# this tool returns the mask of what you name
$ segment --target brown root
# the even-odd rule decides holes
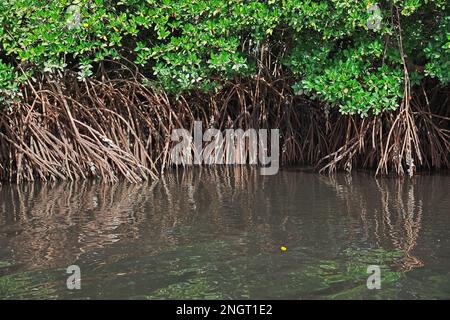
[[[172,130],[178,128],[193,129],[194,121],[202,121],[205,127],[212,127],[222,130],[229,128],[280,129],[280,163],[285,164],[313,164],[323,172],[332,172],[343,169],[349,171],[353,168],[377,168],[377,174],[395,173],[402,176],[406,171],[410,176],[418,169],[449,169],[450,132],[448,100],[449,94],[442,88],[433,87],[418,94],[406,95],[407,99],[398,110],[362,118],[342,115],[335,111],[330,111],[319,104],[293,95],[289,82],[279,70],[277,74],[262,71],[256,78],[248,81],[236,79],[227,83],[215,94],[196,92],[180,97],[171,97],[165,93],[144,85],[145,79],[137,72],[127,79],[112,79],[78,81],[73,73],[56,80],[46,76],[38,85],[29,83],[23,90],[24,99],[10,110],[0,112],[0,179],[15,182],[41,180],[77,180],[92,177],[99,177],[107,181],[115,181],[121,177],[133,183],[148,179],[157,179],[160,173],[172,165],[170,157]]]

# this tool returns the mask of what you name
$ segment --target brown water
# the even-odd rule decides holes
[[[179,298],[208,298],[371,299],[400,299],[450,299],[450,206],[449,195],[450,177],[443,175],[425,175],[403,180],[386,178],[376,179],[369,173],[339,174],[333,177],[323,176],[298,169],[284,169],[274,176],[260,176],[259,171],[245,168],[206,169],[170,174],[157,182],[138,185],[120,183],[111,185],[93,182],[46,184],[0,185],[0,298],[124,298],[142,299]],[[66,288],[66,267],[77,264],[81,270],[81,290],[71,290]],[[368,264],[381,267],[381,290],[369,290],[366,285]]]

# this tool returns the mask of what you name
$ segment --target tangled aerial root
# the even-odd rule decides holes
[[[23,101],[0,113],[0,179],[13,182],[41,180],[74,180],[96,177],[113,182],[121,177],[131,182],[154,179],[166,168],[170,166],[171,131],[176,128],[193,129],[194,120],[202,120],[205,126],[223,130],[227,128],[280,128],[281,163],[314,164],[322,171],[332,172],[339,169],[350,170],[354,167],[377,169],[378,175],[394,172],[402,176],[406,170],[411,176],[417,168],[432,169],[450,168],[449,158],[450,142],[448,92],[435,88],[429,91],[433,97],[428,97],[424,90],[422,95],[415,95],[411,101],[403,104],[398,111],[362,118],[341,115],[336,112],[324,110],[321,105],[293,95],[288,84],[280,75],[274,80],[267,76],[259,76],[247,82],[229,82],[216,94],[194,93],[176,98],[170,97],[165,93],[145,86],[139,73],[128,79],[85,80],[81,82],[70,74],[57,81],[47,77],[38,86],[30,84],[23,90]]]
[[[165,131],[163,118],[158,124],[159,128],[154,128],[154,108],[169,111],[167,98],[128,81],[108,82],[85,81],[82,87],[77,86],[74,92],[68,92],[58,83],[50,82],[48,88],[25,92],[33,98],[27,103],[19,103],[13,111],[2,114],[0,119],[0,156],[3,165],[0,171],[3,178],[12,181],[33,180],[37,177],[43,180],[52,179],[75,180],[92,176],[99,176],[109,181],[115,181],[120,175],[132,182],[137,182],[149,177],[156,178],[158,172],[153,160],[154,154],[149,146],[155,147],[159,142],[151,140],[154,135],[147,135],[148,131],[157,132]],[[139,104],[134,100],[140,94]]]
[[[358,119],[348,116],[341,117],[332,125],[333,129],[329,139],[331,145],[335,146],[328,155],[319,160],[317,165],[321,172],[333,172],[337,169],[343,169],[349,171],[354,167],[361,168],[371,168],[376,169],[376,174],[387,174],[392,172],[399,176],[407,175],[412,176],[417,169],[450,169],[450,117],[446,106],[432,113],[429,106],[423,106],[415,103],[406,108],[402,105],[399,110],[363,119]]]

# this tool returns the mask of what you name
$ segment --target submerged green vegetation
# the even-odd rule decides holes
[[[317,297],[328,299],[359,299],[366,297],[382,299],[388,297],[393,297],[399,289],[395,286],[405,278],[405,274],[395,268],[396,260],[405,254],[400,251],[391,251],[381,248],[371,250],[347,249],[335,260],[327,260],[311,261],[309,266],[291,270],[271,271],[277,273],[277,277],[263,276],[256,276],[244,278],[240,275],[241,270],[237,265],[237,261],[229,265],[225,273],[236,283],[229,288],[219,287],[221,276],[212,275],[208,270],[208,265],[192,260],[188,269],[180,269],[176,275],[181,279],[186,278],[182,283],[178,282],[157,290],[145,298],[150,299],[166,298],[173,299],[187,299],[191,298],[202,299],[210,299],[251,298],[258,295],[258,287],[270,287],[273,297],[279,298],[284,296],[295,298],[304,296]],[[381,267],[383,276],[383,290],[377,292],[368,290],[366,284],[367,274],[367,266],[371,264],[376,264]],[[246,266],[249,272],[266,257],[256,256]]]
[[[349,248],[341,253],[333,260],[311,260],[305,255],[308,265],[294,266],[287,270],[275,270],[275,265],[268,265],[265,269],[270,272],[261,275],[251,270],[257,270],[263,260],[268,261],[272,264],[283,258],[274,253],[260,254],[247,257],[235,257],[226,263],[221,256],[223,250],[231,250],[229,244],[219,241],[206,244],[198,244],[173,248],[167,248],[169,253],[177,253],[176,258],[171,259],[167,252],[158,257],[161,261],[157,273],[154,268],[155,259],[150,257],[141,261],[143,270],[152,276],[153,284],[147,286],[149,293],[130,297],[136,299],[232,299],[267,298],[259,292],[265,288],[271,288],[271,297],[276,298],[288,297],[292,299],[305,298],[336,299],[393,299],[399,294],[403,286],[414,279],[408,278],[409,273],[399,268],[399,260],[404,257],[404,252],[396,250],[389,250],[382,248],[366,250]],[[85,289],[93,295],[88,297],[83,291],[71,292],[65,289],[65,279],[67,275],[64,268],[31,271],[0,275],[0,299],[55,299],[67,297],[86,299],[100,297],[104,294],[114,297],[121,297],[118,293],[139,283],[141,275],[135,275],[136,270],[132,269],[129,273],[120,273],[129,267],[129,262],[118,260],[115,266],[106,265],[101,267],[98,277],[108,279],[101,288],[95,286],[97,277],[90,277],[83,284]],[[431,298],[445,296],[448,283],[444,275],[430,278],[428,287],[423,288],[419,296]],[[367,268],[371,264],[380,265],[382,277],[382,290],[368,290],[366,283],[368,275]],[[276,272],[276,277],[272,276],[272,272]]]
[[[0,261],[0,300],[19,299],[54,299],[58,296],[55,294],[55,290],[51,288],[51,285],[55,280],[53,275],[45,271],[29,271],[4,275],[3,272],[7,267],[14,267],[13,263],[5,261]]]
[[[246,113],[250,112],[253,126],[277,126],[284,130],[285,161],[319,164],[331,170],[356,166],[375,167],[384,172],[391,168],[401,175],[406,168],[412,173],[417,165],[429,168],[449,167],[448,95],[450,76],[450,4],[445,0],[370,1],[342,0],[311,1],[307,0],[266,0],[254,1],[232,0],[163,0],[74,0],[3,0],[0,4],[0,100],[4,122],[0,127],[2,142],[29,159],[23,164],[15,163],[25,160],[14,158],[14,165],[1,174],[9,179],[56,176],[42,163],[64,157],[54,154],[43,157],[32,148],[28,132],[20,132],[26,142],[15,140],[11,131],[17,132],[18,120],[11,120],[11,113],[22,114],[20,105],[34,105],[30,112],[37,112],[36,105],[47,110],[61,102],[63,110],[56,110],[51,114],[67,113],[67,126],[62,118],[44,128],[51,131],[53,141],[61,137],[49,128],[59,126],[64,130],[73,130],[61,144],[74,135],[80,144],[72,149],[85,149],[76,133],[106,132],[114,123],[102,116],[94,120],[92,112],[74,121],[81,105],[89,104],[93,108],[110,110],[120,114],[126,127],[135,131],[132,135],[142,142],[164,139],[173,123],[189,125],[187,118],[200,118],[206,122],[212,118],[217,125],[249,126]],[[169,119],[159,111],[141,110],[124,115],[113,106],[118,101],[123,105],[147,103],[173,109],[180,119]],[[150,149],[147,142],[148,160],[130,160],[154,171],[153,165],[164,159],[165,142]],[[85,175],[90,162],[110,172],[94,155],[82,155],[75,161],[83,170],[66,165],[74,175]],[[154,134],[155,128],[135,123],[137,114],[163,121],[165,133]],[[97,153],[97,157],[106,157],[116,173],[129,165],[112,160],[109,155]],[[135,142],[128,141],[126,146],[114,136],[108,136],[126,153]],[[370,134],[374,151],[364,149],[361,144]],[[16,172],[31,164],[33,173]],[[312,134],[300,126],[318,126]],[[421,119],[431,113],[437,118]],[[343,141],[335,136],[347,136]]]

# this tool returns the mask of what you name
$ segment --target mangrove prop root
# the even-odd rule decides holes
[[[281,164],[313,164],[322,172],[332,172],[343,169],[349,171],[353,168],[374,168],[378,174],[396,173],[412,175],[416,169],[435,169],[450,168],[449,152],[450,142],[448,92],[434,88],[420,94],[408,95],[408,101],[397,110],[366,117],[340,115],[318,103],[295,96],[281,74],[276,75],[276,81],[262,73],[254,79],[244,82],[237,80],[226,83],[220,91],[212,94],[199,92],[179,97],[171,97],[165,93],[143,85],[138,74],[129,79],[78,80],[70,73],[58,81],[48,78],[37,87],[29,84],[23,89],[25,100],[0,113],[0,179],[13,182],[41,180],[75,180],[98,177],[108,181],[115,181],[122,178],[134,183],[147,179],[157,179],[163,170],[172,167],[169,155],[174,142],[170,141],[172,130],[178,128],[193,129],[194,121],[203,121],[205,127],[212,127],[222,130],[229,128],[280,129]]]

